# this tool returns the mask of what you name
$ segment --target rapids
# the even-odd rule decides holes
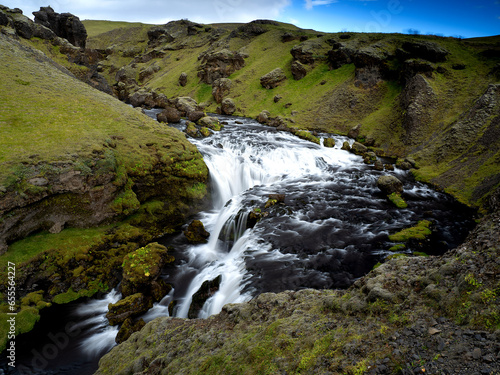
[[[163,270],[162,277],[173,286],[173,290],[142,317],[146,321],[169,314],[169,305],[174,302],[173,316],[188,318],[193,296],[205,282],[220,278],[219,288],[195,313],[195,317],[204,318],[221,311],[224,304],[248,301],[259,293],[306,288],[345,288],[372,269],[375,264],[392,253],[387,250],[393,245],[387,236],[426,218],[433,222],[433,234],[424,247],[429,254],[439,254],[458,245],[465,237],[471,226],[471,213],[448,196],[414,180],[409,172],[400,170],[380,172],[363,163],[362,158],[341,149],[342,142],[350,139],[345,137],[320,134],[320,138],[333,137],[336,144],[334,148],[327,148],[259,124],[251,119],[219,116],[228,125],[208,138],[191,139],[203,155],[210,172],[211,208],[197,215],[211,236],[206,244],[190,245],[183,234],[167,236],[158,241],[174,248],[175,263]],[[105,318],[108,304],[117,301],[121,296],[114,290],[104,298],[74,303],[51,312],[52,317],[42,316],[42,324],[52,324],[51,328],[37,329],[18,342],[31,348],[19,357],[19,364],[29,367],[32,374],[90,374],[96,369],[98,359],[113,346],[117,328],[109,326]],[[399,209],[392,205],[376,186],[376,181],[381,174],[393,174],[403,181],[408,209]],[[279,194],[285,199],[265,208],[270,194]],[[261,220],[249,226],[249,216],[252,211],[262,214]],[[69,340],[56,342],[51,338],[64,337],[58,333],[64,333]],[[2,361],[1,368],[8,374],[15,374]],[[155,109],[146,113],[155,118]],[[407,253],[420,249],[408,248]]]

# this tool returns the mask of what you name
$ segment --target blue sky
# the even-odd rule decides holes
[[[21,8],[27,16],[32,17],[31,13],[43,6],[51,5],[56,12],[70,12],[83,19],[102,19],[161,24],[173,20],[186,18],[196,22],[208,23],[225,22],[248,22],[255,19],[272,19],[295,24],[300,27],[326,32],[352,31],[361,32],[388,32],[407,33],[410,28],[424,34],[429,33],[448,36],[474,37],[496,35],[500,35],[500,0],[455,1],[425,0],[228,0],[40,0],[0,0],[0,4]]]

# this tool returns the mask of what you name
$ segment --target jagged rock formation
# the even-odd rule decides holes
[[[217,80],[223,78],[227,78],[237,70],[241,69],[245,64],[243,55],[238,52],[232,51],[225,49],[219,51],[203,54],[200,58],[201,64],[198,73],[200,81],[208,84],[212,84]]]
[[[40,24],[50,29],[58,36],[67,39],[72,44],[77,47],[85,48],[86,44],[87,34],[85,27],[78,17],[70,13],[64,13],[60,14],[55,12],[50,6],[45,7],[41,7],[39,11],[33,12],[35,23]]]

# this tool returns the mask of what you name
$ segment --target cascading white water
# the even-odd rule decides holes
[[[335,136],[336,148],[326,148],[247,119],[223,118],[229,123],[223,130],[203,139],[190,139],[200,150],[210,171],[213,203],[211,209],[197,215],[210,233],[208,244],[190,245],[182,235],[164,239],[163,244],[174,246],[177,260],[175,266],[164,279],[174,287],[169,294],[141,317],[146,321],[169,314],[169,305],[175,301],[174,316],[188,317],[193,296],[205,282],[220,278],[218,289],[195,313],[202,318],[218,313],[226,303],[245,302],[261,292],[277,292],[289,289],[312,288],[344,288],[371,269],[376,262],[382,259],[391,245],[388,236],[425,218],[433,221],[436,235],[433,243],[442,246],[441,250],[455,246],[462,240],[467,232],[470,215],[445,195],[413,180],[407,171],[380,172],[363,163],[362,158],[340,149],[340,145],[348,138]],[[105,317],[107,306],[121,298],[114,290],[104,298],[78,305],[75,312],[64,317],[78,323],[74,326],[84,334],[67,347],[66,353],[75,353],[74,346],[79,347],[74,366],[83,369],[80,357],[94,357],[86,371],[71,370],[76,374],[90,374],[100,355],[114,345],[117,327],[109,327]],[[403,180],[408,209],[396,209],[376,187],[377,177],[388,172]],[[262,220],[250,226],[249,215],[256,207],[262,210]],[[285,200],[265,209],[270,193],[285,196]],[[60,364],[55,363],[49,372],[40,371],[36,374],[54,373]],[[54,344],[41,343],[38,350]]]
[[[180,300],[175,312],[176,316],[187,318],[192,296],[201,286],[203,282],[212,280],[222,275],[219,291],[207,301],[198,317],[205,317],[219,312],[224,304],[246,301],[253,296],[249,293],[242,293],[246,277],[245,258],[249,256],[250,249],[256,248],[256,237],[248,230],[244,231],[246,224],[245,215],[237,222],[233,221],[243,206],[241,194],[258,185],[271,185],[277,182],[291,181],[311,175],[318,176],[328,175],[331,165],[340,167],[352,164],[358,158],[339,149],[339,147],[328,149],[297,138],[290,134],[265,131],[264,127],[254,125],[253,133],[246,128],[238,128],[233,126],[229,134],[227,130],[200,141],[193,141],[204,156],[205,162],[208,166],[213,187],[214,202],[212,211],[202,215],[202,220],[211,235],[208,244],[192,246],[187,249],[189,260],[183,267],[199,267],[199,273],[192,281],[184,298]],[[236,236],[230,249],[225,248],[225,243],[219,239],[222,230],[228,226],[232,226]]]

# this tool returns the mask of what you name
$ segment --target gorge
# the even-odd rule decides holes
[[[50,315],[76,317],[65,308],[99,312],[81,316],[91,340],[83,346],[96,349],[88,368],[76,338],[41,373],[78,367],[90,374],[97,369],[96,359],[111,347],[118,328],[106,324],[107,303],[117,302],[127,260],[156,241],[166,246],[173,259],[155,276],[165,294],[143,317],[149,323],[102,358],[98,373],[319,373],[394,373],[419,370],[465,373],[498,371],[499,241],[498,203],[500,131],[499,50],[498,37],[461,40],[454,38],[392,34],[320,33],[273,21],[259,20],[246,24],[203,25],[184,20],[158,25],[83,21],[89,38],[77,47],[42,24],[30,21],[17,10],[0,7],[1,99],[0,233],[1,267],[16,263],[17,313],[16,331],[20,364],[30,364],[35,357],[26,346],[32,334],[45,337],[36,344],[39,354],[64,327],[51,329]],[[403,182],[402,199],[391,201],[377,186],[378,177],[390,174]],[[209,233],[206,244],[190,245],[182,232],[193,219],[201,219]],[[208,281],[209,294],[191,310],[191,298]],[[0,325],[3,349],[7,330],[4,318]],[[60,358],[77,358],[71,364],[57,364]],[[474,221],[478,226],[465,238]],[[2,304],[2,318],[7,312],[7,304]]]

